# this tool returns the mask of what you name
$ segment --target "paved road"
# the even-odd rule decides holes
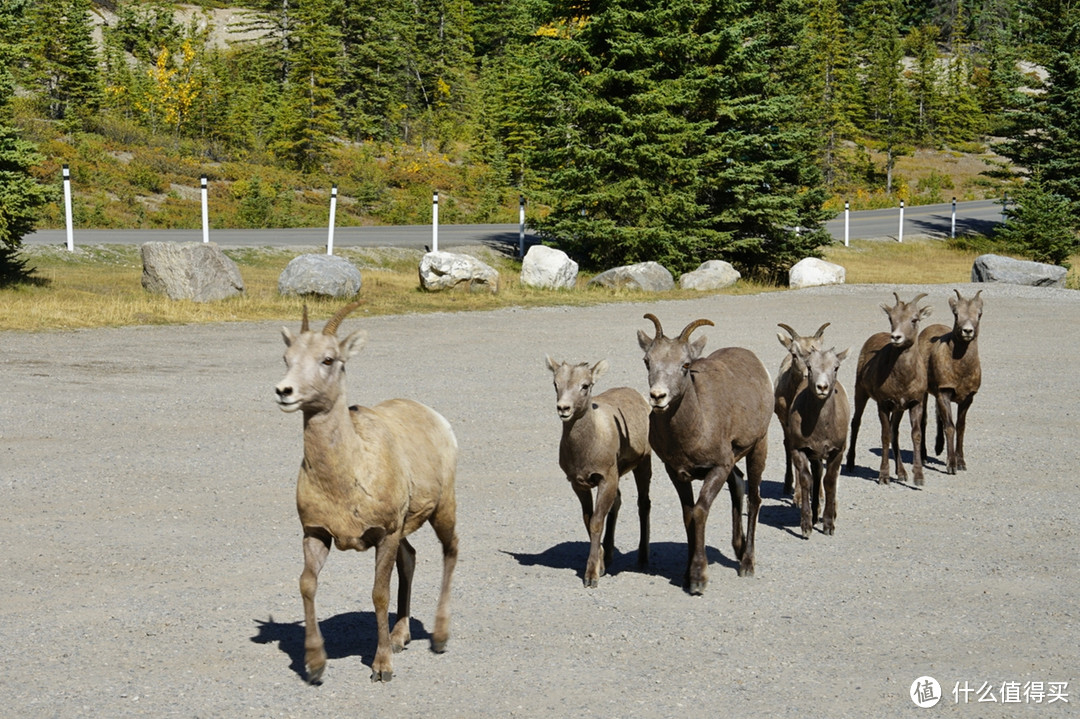
[[[363,247],[388,246],[424,249],[432,247],[433,232],[430,225],[342,227],[335,229],[334,247]],[[257,230],[211,230],[210,239],[223,246],[325,246],[328,238],[327,228],[292,228]],[[439,249],[478,244],[507,248],[516,252],[520,238],[518,224],[474,224],[470,225],[443,225],[438,228]],[[147,241],[202,241],[202,230],[79,230],[74,233],[74,244],[140,244]],[[897,239],[899,232],[899,208],[849,213],[849,239]],[[951,203],[905,208],[904,237],[923,235],[948,237],[951,223]],[[987,200],[957,204],[957,233],[975,232],[985,234],[1001,221],[1001,206],[997,201]],[[62,230],[43,230],[28,235],[23,242],[34,245],[66,243],[66,232]],[[837,241],[844,240],[844,218],[842,213],[825,227]],[[536,234],[526,230],[525,239],[526,247],[536,241]]]

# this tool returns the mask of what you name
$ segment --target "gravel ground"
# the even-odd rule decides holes
[[[612,367],[597,389],[626,385],[646,390],[635,333],[653,311],[672,333],[699,316],[715,320],[707,346],[746,345],[774,369],[782,358],[777,321],[809,333],[828,320],[827,343],[854,349],[840,376],[850,392],[858,347],[869,334],[888,328],[879,304],[892,301],[891,286],[843,286],[747,296],[592,307],[348,319],[342,329],[367,328],[369,344],[350,364],[350,401],[369,404],[397,395],[422,399],[452,421],[462,447],[458,484],[461,555],[454,586],[452,637],[447,654],[435,655],[428,648],[440,571],[438,543],[428,527],[418,533],[412,645],[395,659],[395,679],[384,686],[368,682],[376,642],[370,596],[374,553],[333,553],[321,579],[317,605],[331,660],[321,687],[303,682],[302,612],[297,583],[303,559],[292,491],[301,451],[301,419],[275,409],[272,389],[283,373],[279,324],[263,323],[0,334],[0,362],[7,394],[0,408],[0,454],[2,458],[0,640],[8,653],[0,679],[3,715],[24,717],[559,716],[648,717],[1067,716],[1080,704],[1078,411],[1072,359],[1080,353],[1080,292],[986,285],[981,345],[985,381],[970,413],[966,473],[947,477],[939,460],[928,461],[926,487],[876,485],[877,431],[872,407],[864,418],[854,475],[840,477],[836,536],[798,537],[798,514],[781,492],[783,465],[780,427],[772,423],[754,578],[738,578],[730,545],[730,516],[722,497],[709,525],[710,584],[704,597],[689,597],[680,586],[686,547],[677,501],[658,460],[654,460],[652,562],[648,572],[636,569],[635,488],[628,478],[616,560],[595,591],[581,586],[587,546],[576,500],[557,466],[559,427],[544,353],[574,361],[608,359]],[[944,696],[934,709],[918,709],[908,696],[912,681],[925,674],[937,678]],[[937,321],[952,322],[947,303],[952,286],[896,287],[903,299],[925,290]],[[1051,704],[1051,682],[1068,696]]]

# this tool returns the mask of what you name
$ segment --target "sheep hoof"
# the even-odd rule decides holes
[[[586,577],[583,582],[585,587],[591,589],[598,587],[598,578],[594,577]]]
[[[307,676],[306,679],[307,683],[313,685],[321,684],[321,679],[325,669],[326,663],[321,663],[323,664],[314,667],[312,666],[306,666],[306,672]]]
[[[805,526],[801,528],[803,540],[809,540],[812,534],[812,528]]]
[[[707,580],[703,580],[699,582],[690,582],[688,589],[689,594],[696,596],[703,595],[707,584]]]
[[[878,485],[888,485],[890,482],[890,477],[887,473],[885,474],[880,474],[878,480]]]
[[[388,682],[392,680],[393,674],[392,670],[385,670],[381,671],[373,670],[371,677],[371,682]]]
[[[433,639],[431,644],[431,648],[432,652],[439,654],[446,652],[447,649],[448,639],[444,639],[438,640]]]

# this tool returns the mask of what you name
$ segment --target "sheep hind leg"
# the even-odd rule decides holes
[[[616,478],[616,484],[615,497],[607,513],[606,523],[603,541],[603,564],[600,568],[601,575],[613,564],[615,549],[615,533],[617,522],[617,518],[622,505],[621,494],[617,484],[619,478]]]
[[[846,462],[846,472],[853,475],[855,467],[855,456],[858,432],[864,410],[869,398],[867,392],[857,385],[855,386],[854,411],[851,419],[849,443]]]
[[[431,645],[432,652],[444,653],[449,637],[451,582],[458,555],[458,537],[456,533],[456,505],[453,496],[444,499],[433,515],[431,524],[443,548],[443,567],[442,578]]]
[[[401,652],[411,640],[410,622],[411,608],[411,592],[415,563],[416,554],[415,550],[405,537],[401,539],[396,559],[396,565],[398,576],[398,605],[396,621],[390,635],[391,648],[394,653]]]
[[[747,528],[745,546],[740,563],[739,576],[753,576],[755,571],[755,542],[757,521],[762,502],[760,489],[766,462],[768,446],[767,437],[762,437],[746,456],[747,478]]]
[[[892,412],[879,404],[878,409],[879,418],[881,425],[881,461],[879,472],[878,483],[882,485],[887,485],[890,481],[890,446],[893,435],[892,424]],[[899,453],[897,453],[897,458],[898,470],[902,470],[902,466],[899,461]]]
[[[327,533],[305,533],[303,540],[304,568],[300,578],[300,588],[303,601],[305,620],[305,666],[308,683],[315,684],[319,682],[326,667],[327,657],[323,638],[318,625],[315,609],[315,598],[318,582],[318,576],[329,554],[331,538]]]
[[[650,523],[651,501],[649,496],[652,473],[652,467],[650,457],[646,456],[633,471],[637,490],[637,499],[639,523],[638,567],[647,567],[650,560]]]
[[[921,449],[923,444],[922,425],[922,418],[925,412],[925,404],[920,402],[911,406],[909,410],[909,416],[913,449],[912,458],[912,474],[914,486],[924,486],[923,457]],[[896,443],[897,455],[899,459],[899,442]]]

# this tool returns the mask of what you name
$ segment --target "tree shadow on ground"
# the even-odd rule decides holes
[[[377,644],[377,631],[374,611],[354,611],[342,613],[319,622],[320,630],[323,635],[328,660],[359,656],[364,664],[369,668],[374,660]],[[290,660],[289,668],[306,681],[304,634],[304,621],[278,622],[271,616],[265,621],[256,618],[257,632],[251,639],[252,643],[263,644],[277,643],[278,647]],[[430,641],[430,635],[418,619],[410,617],[411,647],[422,641]],[[390,613],[390,627],[394,625],[395,615]]]

